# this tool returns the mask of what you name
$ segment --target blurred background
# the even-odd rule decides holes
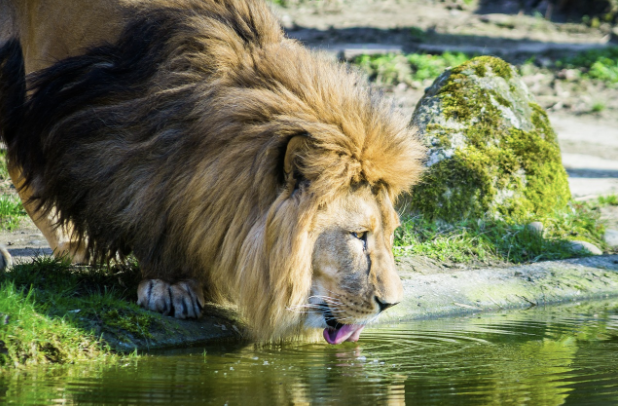
[[[365,72],[372,85],[389,97],[411,117],[424,92],[445,69],[459,65],[478,55],[497,56],[514,65],[537,102],[546,110],[557,136],[573,199],[565,213],[558,213],[541,220],[545,226],[552,224],[544,236],[561,239],[583,239],[615,252],[618,242],[618,0],[269,0],[287,35]],[[415,217],[404,221],[408,239],[398,236],[397,242],[413,248],[413,255],[423,255],[443,261],[462,260],[447,249],[438,250],[439,241],[461,241],[461,249],[453,249],[456,253],[477,245],[476,240],[462,237],[471,233],[477,224],[445,225],[441,223],[426,223]],[[547,257],[547,246],[535,250],[524,244],[522,261],[536,260]],[[521,232],[509,226],[498,228],[494,239],[499,242]],[[479,235],[487,236],[488,221],[481,228]],[[511,254],[516,250],[510,245],[503,251]],[[475,251],[472,256],[476,260],[484,256]],[[427,230],[438,230],[427,236]]]
[[[526,82],[541,104],[551,111],[593,115],[597,118],[613,118],[618,107],[616,88],[618,81],[618,0],[319,0],[274,0],[274,7],[289,36],[297,39],[309,46],[324,49],[364,69],[376,84],[398,95],[405,106],[413,107],[425,88],[447,67],[456,65],[476,55],[490,55],[499,56],[518,67]]]
[[[448,67],[458,65],[477,55],[495,55],[516,66],[530,90],[548,113],[558,135],[574,198],[579,199],[618,193],[618,60],[618,0],[272,0],[273,7],[288,35],[313,48],[318,48],[365,71],[373,84],[392,97],[411,115],[424,90]]]

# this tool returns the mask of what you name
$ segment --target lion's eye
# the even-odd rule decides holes
[[[363,245],[363,250],[367,251],[367,232],[352,232],[351,235],[356,238],[360,240],[362,240],[361,241]]]
[[[360,239],[364,239],[366,235],[366,232],[353,232],[351,233],[355,238]]]

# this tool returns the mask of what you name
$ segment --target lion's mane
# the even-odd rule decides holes
[[[12,119],[3,123],[10,161],[22,168],[24,179],[43,209],[57,208],[62,223],[72,222],[77,235],[87,241],[89,252],[100,260],[133,252],[140,262],[145,277],[165,278],[171,281],[191,277],[201,280],[214,300],[232,300],[259,340],[266,340],[297,332],[302,314],[289,310],[305,303],[312,283],[311,256],[316,235],[311,232],[314,213],[335,197],[360,183],[369,183],[377,193],[386,193],[393,199],[419,179],[423,150],[406,121],[390,104],[375,97],[358,74],[285,38],[275,19],[261,0],[179,0],[150,3],[134,11],[117,43],[97,47],[80,56],[68,58],[28,79],[31,95],[22,109],[13,104]],[[289,173],[284,172],[285,154],[295,169]]]

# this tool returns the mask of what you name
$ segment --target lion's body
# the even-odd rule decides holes
[[[212,298],[233,301],[257,338],[267,340],[300,331],[305,315],[295,310],[307,304],[316,287],[317,268],[330,266],[316,247],[327,246],[328,235],[365,216],[368,233],[360,255],[347,253],[355,240],[330,254],[357,273],[362,266],[367,274],[358,295],[367,294],[367,307],[375,308],[374,297],[396,298],[399,287],[388,242],[397,221],[391,203],[419,177],[423,151],[402,117],[391,111],[389,106],[373,98],[358,76],[286,39],[266,6],[257,0],[95,1],[83,2],[77,21],[66,9],[55,28],[46,23],[36,27],[27,24],[43,17],[39,11],[20,16],[25,6],[43,8],[44,1],[0,1],[0,8],[13,5],[14,31],[0,34],[15,38],[15,29],[20,34],[27,72],[43,67],[56,59],[73,56],[31,78],[32,96],[1,129],[9,148],[9,163],[21,173],[22,193],[32,194],[37,213],[58,213],[61,224],[76,231],[74,237],[94,258],[105,259],[134,252],[146,278],[172,282],[191,278],[203,283]],[[117,40],[115,44],[92,49],[83,56],[84,48]],[[335,273],[335,283],[343,283],[347,275]],[[0,89],[0,95],[11,93],[16,89]],[[342,310],[338,318],[351,317]]]
[[[0,0],[0,45],[13,38],[19,39],[23,52],[26,74],[46,68],[59,60],[84,53],[90,47],[115,40],[121,32],[128,14],[133,7],[143,0],[88,0],[77,2],[68,2],[64,0]],[[76,262],[84,262],[85,254],[83,244],[71,240],[69,228],[55,226],[55,212],[43,216],[35,212],[36,205],[29,200],[31,190],[20,188],[20,194],[26,210],[43,233],[52,248],[58,253],[69,252],[75,256]],[[19,168],[9,167],[10,174],[17,187],[22,183]]]
[[[124,24],[124,17],[133,5],[139,4],[139,0],[88,0],[77,2],[69,2],[65,0],[0,0],[0,42],[13,38],[19,38],[23,50],[26,68],[28,73],[47,67],[59,60],[80,54],[89,48],[107,41],[114,41],[120,33]]]

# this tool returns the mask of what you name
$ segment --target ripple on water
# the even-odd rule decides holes
[[[411,322],[365,330],[358,344],[348,343],[338,346],[319,344],[292,344],[257,347],[245,344],[223,343],[205,347],[166,352],[138,359],[121,366],[107,367],[82,365],[61,369],[42,369],[0,376],[0,404],[162,404],[166,405],[205,404],[375,404],[468,404],[507,405],[618,404],[618,302],[608,301],[580,305],[449,319]]]

